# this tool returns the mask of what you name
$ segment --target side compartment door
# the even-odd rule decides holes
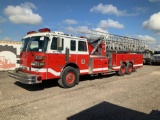
[[[108,70],[108,58],[104,58],[106,59],[102,59],[102,72],[107,72]]]
[[[101,58],[97,58],[99,57],[92,59],[94,60],[93,65],[93,73],[96,74],[94,73],[98,73],[102,72],[102,63]]]
[[[98,73],[107,72],[108,70],[108,58],[104,58],[99,57],[95,58],[91,58],[93,59],[93,70],[92,74]]]

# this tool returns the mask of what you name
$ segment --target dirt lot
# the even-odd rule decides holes
[[[59,87],[56,81],[47,81],[40,85],[25,85],[20,83],[13,80],[8,77],[6,72],[0,72],[0,120],[64,120],[122,120],[160,120],[160,66],[146,66],[138,70],[130,75],[126,75],[122,77],[118,76],[114,74],[107,75],[103,77],[98,76],[96,77],[82,76],[79,85],[69,89],[64,89]]]

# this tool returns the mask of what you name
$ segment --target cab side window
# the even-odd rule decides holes
[[[71,40],[70,45],[70,47],[71,51],[75,51],[76,49],[76,41],[75,40]]]
[[[51,50],[57,50],[57,42],[58,38],[54,37],[53,36],[51,46]]]
[[[51,46],[50,49],[53,50],[57,50],[58,49],[57,45],[58,39],[57,37],[53,37],[52,40]],[[63,51],[64,43],[64,39],[62,39],[62,49]]]
[[[86,42],[84,41],[78,41],[78,51],[86,52],[87,50]]]

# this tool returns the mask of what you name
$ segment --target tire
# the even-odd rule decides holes
[[[123,63],[122,62],[120,69],[117,73],[119,76],[124,76],[126,72],[126,65]]]
[[[128,63],[126,69],[126,74],[128,74],[128,75],[132,73],[133,71],[133,67],[131,63]]]
[[[70,66],[69,66],[67,67],[63,70],[63,71],[61,75],[61,79],[58,80],[59,85],[64,88],[70,88],[75,86],[79,80],[79,75],[78,71],[74,68]]]

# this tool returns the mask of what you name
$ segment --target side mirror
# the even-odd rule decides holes
[[[59,37],[58,36],[57,42],[57,46],[58,50],[63,50],[63,44],[62,46],[63,39]]]

